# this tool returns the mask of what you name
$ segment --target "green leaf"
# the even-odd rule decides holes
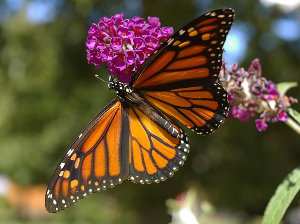
[[[290,90],[290,89],[298,86],[298,83],[296,82],[280,82],[282,83],[278,83],[277,86],[278,90],[281,95],[285,95],[288,90]]]
[[[296,168],[291,172],[279,186],[269,202],[265,211],[263,219],[262,224],[279,224],[283,218],[284,214],[285,216],[286,211],[300,189],[300,168]]]

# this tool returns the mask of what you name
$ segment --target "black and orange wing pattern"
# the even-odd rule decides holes
[[[48,187],[46,195],[46,207],[49,212],[57,212],[68,207],[82,198],[94,192],[111,188],[127,179],[137,183],[148,183],[164,181],[182,166],[186,158],[189,149],[188,140],[181,129],[171,123],[151,107],[137,108],[121,101],[115,100],[110,104],[92,120],[88,126],[76,139],[55,172],[54,176]],[[152,112],[145,114],[142,110],[145,109]]]
[[[226,93],[218,82],[218,74],[221,66],[222,48],[233,19],[234,12],[230,9],[212,11],[197,19],[177,32],[157,53],[146,62],[141,71],[136,73],[130,85],[135,90],[134,94],[140,98],[137,104],[132,104],[125,99],[115,100],[110,104],[92,120],[88,126],[76,139],[55,172],[54,176],[48,187],[46,195],[46,207],[49,212],[56,212],[68,207],[75,202],[93,192],[107,189],[123,182],[123,180],[128,179],[136,183],[148,183],[164,181],[182,166],[189,150],[188,140],[182,130],[174,121],[178,122],[203,134],[213,131],[223,119],[228,109]]]
[[[84,197],[88,194],[97,191],[104,190],[119,184],[128,177],[128,134],[126,131],[126,122],[122,122],[125,117],[124,109],[120,101],[115,100],[110,104],[92,120],[88,126],[77,138],[71,146],[69,150],[65,155],[63,160],[57,168],[53,178],[48,187],[46,195],[46,207],[49,212],[56,212],[69,206],[73,203]]]
[[[204,135],[213,132],[223,121],[227,114],[228,107],[227,96],[221,85],[215,82],[208,85],[201,85],[192,87],[180,88],[175,88],[171,90],[157,91],[149,91],[144,94],[145,99],[151,104],[175,120],[198,133]]]
[[[128,107],[129,133],[129,144],[130,148],[129,157],[130,170],[129,171],[130,175],[129,179],[136,183],[148,184],[153,182],[158,183],[165,180],[173,175],[185,162],[189,148],[188,139],[180,128],[165,118],[157,111],[149,106],[145,108],[135,107]]]
[[[200,134],[208,134],[215,130],[223,121],[227,114],[229,109],[226,92],[219,83],[218,78],[222,62],[223,45],[234,18],[234,11],[231,9],[221,9],[209,12],[195,20],[181,29],[165,44],[161,47],[155,55],[148,60],[140,71],[136,73],[131,83],[134,89],[152,105],[177,121]]]

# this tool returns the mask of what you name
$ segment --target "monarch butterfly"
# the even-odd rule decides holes
[[[230,9],[219,9],[204,14],[179,30],[146,61],[140,70],[134,73],[129,84],[122,83],[115,78],[110,77],[108,87],[116,92],[117,97],[94,118],[71,145],[63,160],[57,168],[53,178],[48,186],[45,198],[46,207],[49,212],[57,212],[67,207],[91,193],[113,187],[128,179],[136,183],[150,183],[163,181],[172,176],[184,163],[190,148],[187,137],[180,127],[182,125],[204,135],[213,132],[223,121],[227,114],[229,109],[226,92],[219,83],[218,76],[222,61],[223,46],[234,17],[234,11]]]

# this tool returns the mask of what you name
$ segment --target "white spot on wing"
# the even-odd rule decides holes
[[[63,169],[65,165],[65,163],[61,163],[60,165],[60,169]]]
[[[67,151],[67,156],[71,156],[71,155],[74,150],[75,149],[69,149],[68,153]]]
[[[179,31],[179,35],[183,35],[186,31],[182,29],[180,30]]]

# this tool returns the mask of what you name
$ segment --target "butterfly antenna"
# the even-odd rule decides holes
[[[99,80],[107,84],[108,84],[108,81],[107,81],[103,79],[97,74],[93,75]]]

